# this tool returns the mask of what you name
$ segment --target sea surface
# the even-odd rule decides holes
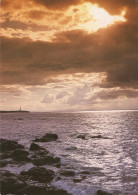
[[[72,177],[61,177],[60,180],[54,180],[53,183],[56,187],[62,188],[75,195],[93,195],[99,189],[109,192],[111,192],[116,195],[138,195],[138,189],[137,177],[138,169],[137,159],[138,143],[138,111],[106,111],[102,112],[99,111],[95,112],[62,113],[6,113],[0,114],[0,121],[1,137],[3,138],[15,140],[29,148],[30,144],[35,137],[42,137],[45,133],[50,132],[58,134],[59,138],[57,141],[49,142],[40,144],[56,156],[60,157],[62,165],[61,169],[65,169],[68,168],[75,171],[76,175],[83,179],[79,183],[75,183]],[[22,166],[16,165],[9,165],[2,169],[10,170],[11,172],[19,174],[21,170],[27,170],[33,166],[31,163]],[[86,139],[76,138],[80,135],[84,135]],[[59,174],[59,170],[55,170],[57,175]],[[85,177],[80,174],[86,172]]]

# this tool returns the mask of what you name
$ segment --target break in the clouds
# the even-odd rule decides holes
[[[25,0],[17,1],[5,0],[1,2],[1,76],[0,80],[1,84],[1,108],[6,109],[10,108],[13,109],[21,105],[27,109],[31,106],[33,111],[76,110],[125,109],[137,109],[138,106],[136,102],[138,94],[138,22],[138,5],[137,1],[131,0],[105,0],[101,1],[95,0],[57,0],[31,0],[26,2]]]

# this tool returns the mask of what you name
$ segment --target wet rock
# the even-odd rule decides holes
[[[30,150],[34,151],[43,150],[44,150],[44,148],[35,143],[31,143],[30,148]]]
[[[78,176],[74,178],[73,181],[74,183],[78,183],[82,181],[84,179],[82,177]]]
[[[12,157],[15,161],[22,162],[20,161],[26,162],[30,161],[30,160],[29,156],[28,158],[29,152],[22,149],[17,149],[12,153]]]
[[[26,183],[20,180],[16,175],[11,173],[8,171],[1,171],[1,179],[0,177],[1,182],[0,180],[1,186],[1,193],[4,194],[12,193],[14,194],[15,192],[15,195],[17,191],[22,188],[26,186]]]
[[[2,154],[4,152],[10,151],[14,151],[16,149],[20,149],[18,148],[23,149],[24,147],[24,146],[20,144],[18,144],[18,142],[12,140],[0,139],[0,146]]]
[[[64,176],[68,177],[72,176],[72,178],[75,174],[75,172],[70,170],[65,170],[61,172],[61,175]]]
[[[97,135],[95,136],[91,136],[91,138],[92,138],[95,139],[93,138],[104,139],[110,139],[108,137],[104,137],[101,135]]]
[[[0,166],[1,168],[6,166],[8,163],[8,161],[6,160],[1,160],[0,162]]]
[[[25,187],[17,192],[17,195],[26,195],[24,194],[29,195],[71,195],[67,193],[67,191],[60,189],[58,189],[54,187],[48,187],[44,188],[46,187],[34,186],[29,186]]]
[[[24,176],[29,179],[37,181],[41,183],[47,183],[53,180],[54,176],[54,172],[51,170],[46,169],[43,167],[34,167],[32,168],[27,171],[23,171],[19,174],[23,176]]]
[[[61,164],[59,163],[54,165],[56,166],[54,167],[60,168],[61,166]]]
[[[11,158],[11,154],[13,153],[9,152],[4,152],[6,153],[2,153],[1,158],[2,159],[6,159]]]
[[[82,171],[81,174],[88,175],[91,173],[88,171]]]
[[[23,118],[19,118],[16,120],[23,120]]]
[[[77,147],[72,147],[74,146],[66,148],[66,150],[77,150]]]
[[[1,158],[2,159],[4,159],[11,158],[11,154],[13,153],[9,152],[4,152],[6,153],[2,153]]]
[[[55,187],[50,187],[52,188],[47,189],[47,194],[45,195],[72,195],[70,194],[66,191],[66,190],[54,188]]]
[[[55,158],[52,156],[40,156],[34,159],[32,160],[34,161],[32,161],[34,165],[39,166],[48,165],[59,164],[60,162],[60,158],[56,157]]]
[[[17,195],[47,195],[47,193],[46,188],[37,186],[27,186],[23,188],[19,190],[18,189]]]
[[[38,142],[45,142],[56,141],[58,139],[58,135],[56,134],[50,133],[46,133],[45,135],[40,138],[37,138],[33,141]]]
[[[87,135],[79,135],[76,137],[84,140],[85,140],[86,136]]]
[[[113,194],[100,190],[98,190],[96,194],[97,195],[111,195]]]
[[[98,136],[91,136],[91,138],[102,138],[102,136],[100,135],[96,135]]]

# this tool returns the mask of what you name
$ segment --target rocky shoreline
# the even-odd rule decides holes
[[[57,134],[48,133],[43,136],[32,141],[30,145],[29,149],[27,149],[16,141],[4,139],[0,139],[1,161],[0,159],[1,169],[1,176],[0,180],[1,186],[1,195],[5,195],[9,194],[16,195],[71,195],[67,191],[63,189],[59,189],[53,186],[51,183],[54,180],[60,180],[60,177],[64,176],[65,177],[73,177],[74,184],[80,182],[85,178],[85,172],[83,177],[77,176],[76,175],[75,171],[68,169],[63,169],[60,158],[56,157],[43,147],[39,145],[39,142],[48,142],[55,141],[59,138]],[[33,165],[29,170],[21,171],[18,175],[11,172],[3,169],[6,166],[10,164],[16,165],[20,165],[30,163]],[[112,194],[99,190],[96,193],[96,195],[110,195]],[[57,176],[54,171],[54,168],[58,169],[59,175]],[[42,167],[47,165],[51,168]]]

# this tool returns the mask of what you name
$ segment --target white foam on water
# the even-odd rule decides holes
[[[10,171],[10,172],[18,175],[18,173],[19,175],[21,171],[27,171],[34,166],[33,165],[32,163],[26,163],[28,164],[20,165],[10,164],[0,169],[1,170],[5,170]]]
[[[69,183],[66,181],[61,180],[59,181],[55,181],[51,183],[56,187],[60,189],[60,188],[66,190],[67,192],[72,194],[73,195],[95,195],[96,191],[96,189],[95,191],[92,187],[80,184],[77,184]]]

